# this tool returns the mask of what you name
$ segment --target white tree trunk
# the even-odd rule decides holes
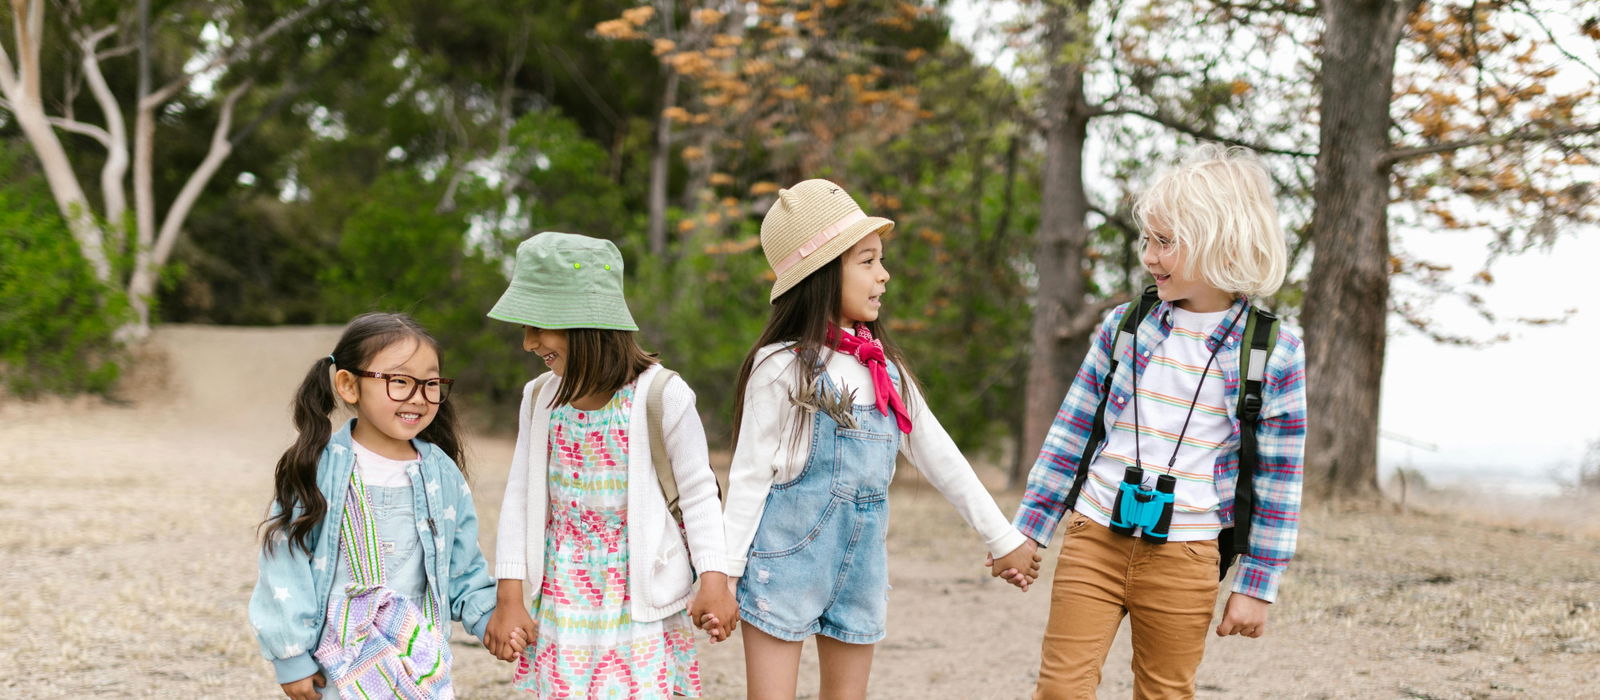
[[[135,318],[117,333],[119,340],[129,341],[142,339],[148,335],[150,328],[150,296],[154,289],[152,247],[155,237],[156,217],[153,187],[153,163],[155,112],[161,102],[146,98],[139,101],[135,118],[133,160],[133,175],[135,226],[135,239],[133,271],[129,286],[129,303]]]
[[[231,152],[232,146],[229,136],[235,105],[251,85],[247,82],[231,91],[224,101],[208,152],[200,164],[187,180],[168,210],[152,246],[141,248],[128,288],[130,303],[136,314],[135,323],[121,332],[131,335],[130,339],[141,339],[149,333],[149,299],[155,294],[155,283],[175,244],[185,220],[199,196]],[[141,120],[145,117],[141,109]]]
[[[83,254],[99,282],[112,284],[111,268],[104,247],[104,236],[62,145],[43,106],[40,87],[40,45],[42,36],[44,0],[11,0],[17,45],[17,62],[16,66],[0,45],[0,90],[6,98],[12,112],[39,160],[54,198]]]
[[[87,84],[106,120],[105,128],[46,115],[40,91],[41,51],[45,0],[9,0],[16,36],[17,64],[0,45],[0,92],[40,161],[56,202],[83,254],[99,280],[108,285],[120,283],[114,278],[104,241],[107,233],[91,208],[69,158],[53,129],[59,128],[92,136],[108,149],[100,177],[105,213],[118,255],[122,254],[128,199],[124,184],[130,163],[133,170],[135,234],[132,250],[134,262],[126,290],[135,317],[115,334],[124,343],[142,339],[149,334],[151,302],[161,267],[167,262],[186,219],[203,190],[232,151],[229,133],[236,104],[249,85],[248,81],[226,96],[208,153],[183,186],[158,226],[153,177],[156,114],[201,74],[226,67],[250,54],[255,48],[326,4],[329,0],[310,0],[298,9],[280,17],[257,34],[241,38],[231,49],[159,88],[151,91],[146,68],[152,46],[146,31],[149,0],[141,2],[139,44],[141,71],[130,160],[129,138],[121,107],[102,74],[97,44],[117,31],[117,26],[73,34],[82,53],[81,62]]]
[[[107,158],[101,172],[101,187],[104,206],[104,216],[114,238],[112,246],[120,252],[127,208],[125,180],[129,164],[129,147],[126,126],[120,105],[111,91],[102,73],[96,47],[101,40],[115,32],[116,26],[110,26],[80,38],[79,42],[82,53],[81,64],[91,92],[105,117],[107,137]]]

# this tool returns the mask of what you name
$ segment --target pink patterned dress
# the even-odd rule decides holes
[[[628,562],[626,497],[628,477],[628,427],[635,387],[629,383],[604,408],[586,412],[564,404],[551,413],[547,516],[543,585],[538,606],[529,612],[538,624],[537,639],[518,663],[514,684],[542,698],[622,699],[701,695],[701,681],[695,653],[692,625],[685,610],[659,621],[639,622],[632,619],[627,581]]]

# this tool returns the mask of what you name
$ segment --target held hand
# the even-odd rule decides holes
[[[513,628],[507,647],[508,654],[513,661],[519,654],[523,654],[527,648],[532,645],[537,633],[537,622],[533,627],[526,629],[519,627]]]
[[[319,700],[322,694],[320,689],[326,685],[325,675],[319,671],[311,676],[289,683],[281,684],[282,689],[286,696],[292,700]]]
[[[1041,557],[1037,551],[1038,543],[1030,538],[1021,545],[996,561],[991,555],[986,558],[986,565],[990,566],[992,576],[1002,577],[1025,592],[1039,574]]]
[[[1216,630],[1217,636],[1222,637],[1237,634],[1252,638],[1258,638],[1265,633],[1268,613],[1271,603],[1236,592],[1231,594],[1226,605],[1223,617]]]
[[[999,577],[1017,587],[1021,589],[1025,592],[1028,581],[1024,574],[1013,568],[1009,568],[999,573],[992,573],[992,576]],[[992,554],[986,554],[984,566],[993,568],[996,564]]]
[[[713,644],[727,640],[738,625],[737,602],[725,574],[718,572],[707,572],[701,576],[699,589],[689,607],[689,612],[692,623],[709,634]]]
[[[498,659],[504,661],[515,661],[518,655],[536,636],[537,625],[519,603],[515,605],[498,606],[490,619],[485,631],[485,647]]]

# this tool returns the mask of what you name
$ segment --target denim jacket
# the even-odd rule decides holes
[[[272,550],[260,553],[258,579],[249,603],[249,617],[265,657],[273,662],[278,683],[287,683],[311,676],[320,669],[311,654],[319,642],[338,560],[341,556],[339,526],[346,504],[347,487],[355,462],[351,444],[352,419],[325,445],[318,463],[317,484],[328,505],[325,517],[310,531],[309,552],[291,544],[280,533]],[[418,525],[427,582],[439,610],[446,610],[472,634],[481,638],[496,602],[495,586],[478,543],[478,525],[470,489],[454,461],[439,448],[422,440],[411,441],[421,458],[420,469],[411,468],[417,512],[427,515]],[[282,505],[274,501],[272,512],[276,516]],[[447,636],[451,626],[442,625]]]

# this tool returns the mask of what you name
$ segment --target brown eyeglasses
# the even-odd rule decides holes
[[[350,370],[352,374],[362,377],[383,379],[389,399],[398,402],[409,401],[421,388],[424,401],[433,404],[441,404],[447,399],[453,379],[439,377],[423,379],[407,375],[359,370]]]

